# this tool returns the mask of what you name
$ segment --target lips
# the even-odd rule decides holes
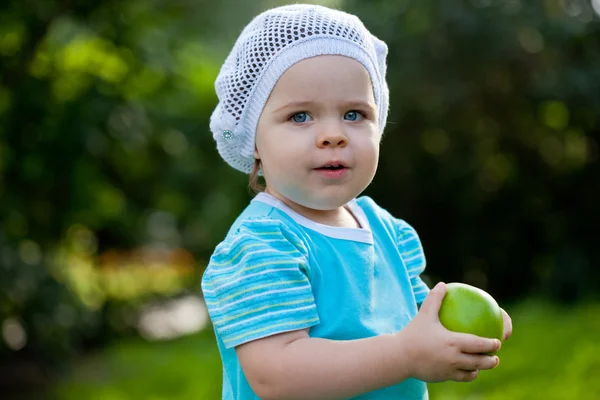
[[[346,164],[344,162],[338,161],[329,161],[314,169],[323,170],[338,170],[348,168]]]
[[[345,163],[341,161],[333,160],[334,161],[329,161],[323,164],[319,167],[315,168],[315,171],[319,173],[323,177],[329,179],[334,179],[338,180],[345,177],[349,169]]]

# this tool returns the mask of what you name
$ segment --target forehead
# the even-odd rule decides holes
[[[334,55],[324,55],[305,59],[295,64],[285,71],[276,84],[272,92],[272,97],[286,99],[308,96],[313,97],[317,96],[322,99],[333,97],[344,97],[351,96],[374,102],[372,85],[368,70],[358,61],[349,57]]]

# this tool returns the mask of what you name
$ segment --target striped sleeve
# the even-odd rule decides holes
[[[235,232],[227,237],[216,249],[203,276],[201,286],[211,320],[225,347],[230,348],[254,340],[280,333],[307,328],[320,323],[310,283],[310,272],[306,246],[295,234],[280,221],[267,218],[243,221]]]
[[[421,304],[429,293],[429,289],[421,277],[426,267],[426,261],[422,245],[418,235],[415,229],[404,221],[400,220],[397,226],[397,245],[407,271],[416,300],[417,304]]]

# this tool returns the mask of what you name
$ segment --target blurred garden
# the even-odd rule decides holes
[[[221,364],[198,284],[211,252],[251,197],[245,176],[221,161],[207,125],[216,100],[213,81],[238,34],[251,17],[266,8],[289,3],[281,0],[127,0],[5,0],[0,6],[0,399],[113,400],[220,399]],[[443,383],[430,385],[432,400],[561,399],[600,399],[600,232],[600,160],[600,0],[324,0],[311,2],[343,9],[359,16],[368,28],[389,45],[388,72],[391,105],[377,177],[365,193],[395,215],[410,222],[419,232],[428,262],[427,283],[461,281],[486,289],[513,317],[514,333],[501,350],[499,368],[484,373],[472,384]]]

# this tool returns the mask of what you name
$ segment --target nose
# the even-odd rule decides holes
[[[334,128],[330,127],[326,131],[321,133],[317,138],[317,147],[322,148],[326,148],[328,147],[332,148],[341,147],[345,147],[348,143],[347,137],[344,134],[339,128]]]

